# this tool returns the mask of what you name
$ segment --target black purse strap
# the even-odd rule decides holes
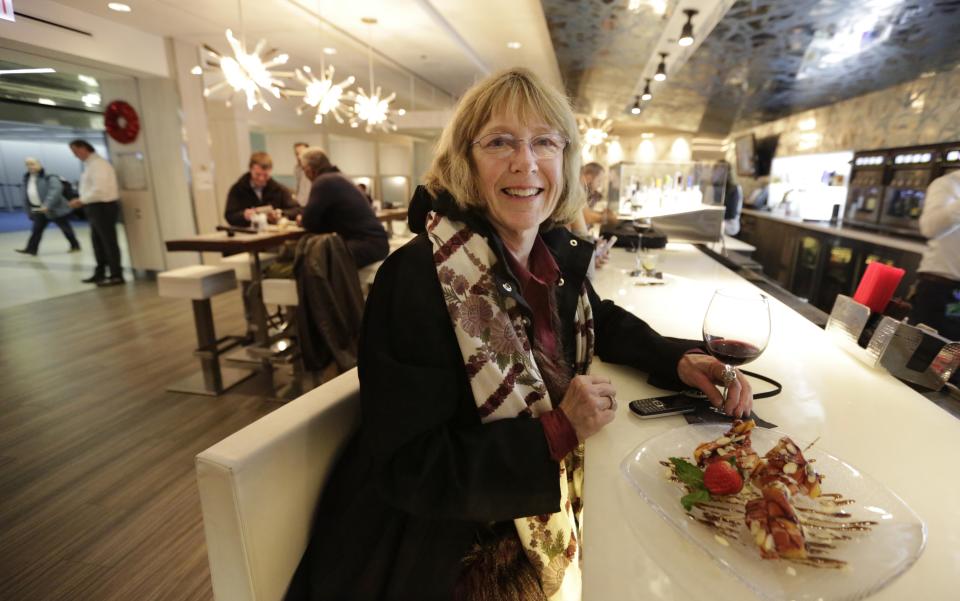
[[[774,386],[776,389],[753,395],[754,400],[772,397],[778,395],[782,390],[782,386],[778,381],[763,375],[750,371],[741,369],[740,371],[745,375],[749,376],[770,384]]]

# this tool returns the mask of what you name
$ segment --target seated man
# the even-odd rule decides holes
[[[271,176],[273,166],[271,157],[266,152],[256,152],[251,155],[249,163],[249,172],[244,174],[234,183],[229,192],[225,212],[225,219],[231,225],[242,227],[250,226],[258,207],[272,206],[274,210],[268,213],[268,221],[275,224],[282,215],[292,220],[300,214],[301,208],[292,197],[288,189],[274,180]]]
[[[345,241],[358,269],[386,258],[389,253],[387,234],[364,194],[333,165],[323,150],[317,147],[310,147],[301,153],[301,161],[306,175],[312,182],[309,200],[303,210],[302,225],[307,231],[314,233],[336,233]]]

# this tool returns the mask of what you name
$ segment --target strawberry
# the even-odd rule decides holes
[[[708,465],[704,471],[703,481],[706,488],[712,495],[727,495],[739,493],[743,486],[743,479],[740,473],[734,465],[727,461],[716,461]]]

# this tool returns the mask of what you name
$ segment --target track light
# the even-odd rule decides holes
[[[641,97],[637,96],[633,105],[630,111],[633,115],[639,115],[642,110],[640,104],[640,98]]]
[[[699,12],[694,9],[686,9],[682,12],[687,15],[687,22],[682,28],[681,34],[678,40],[678,44],[683,47],[692,45],[694,41],[692,18]]]
[[[664,81],[666,78],[666,67],[665,60],[669,53],[664,53],[660,52],[661,60],[657,68],[656,72],[654,76],[654,80],[658,81]]]
[[[651,80],[647,77],[646,82],[641,98],[642,100],[647,101],[651,100],[652,96],[650,88],[650,82]]]

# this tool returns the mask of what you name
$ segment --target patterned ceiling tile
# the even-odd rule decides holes
[[[664,17],[645,7],[637,12],[628,10],[626,0],[541,0],[558,61],[568,92],[574,100],[576,111],[598,116],[616,116],[624,112],[633,100],[632,89],[653,51],[661,33]],[[676,4],[676,0],[670,0],[666,16]]]
[[[684,66],[654,89],[654,98],[638,120],[652,127],[671,127],[720,136],[743,127],[880,90],[917,78],[921,73],[946,71],[960,63],[960,0],[738,0]],[[662,28],[648,14],[633,15],[624,9],[626,2],[566,2],[559,0],[542,0],[563,75],[580,105],[595,106],[607,100],[610,106],[627,105],[630,93],[651,53]],[[627,20],[644,30],[628,36]],[[604,28],[612,19],[618,27]]]

